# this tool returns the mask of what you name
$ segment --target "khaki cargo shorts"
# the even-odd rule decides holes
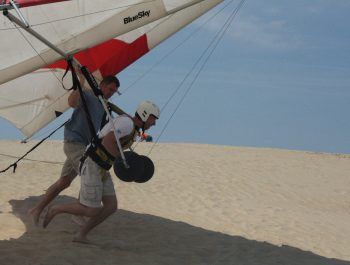
[[[96,208],[101,207],[102,197],[107,196],[116,196],[113,182],[110,173],[99,166],[88,156],[82,165],[80,174],[81,176],[80,203],[88,207]]]
[[[61,173],[61,177],[63,176],[67,176],[72,182],[78,174],[79,170],[79,168],[80,160],[84,153],[86,148],[86,146],[80,143],[74,142],[64,142],[64,154],[65,152],[67,158],[66,159],[63,166]]]

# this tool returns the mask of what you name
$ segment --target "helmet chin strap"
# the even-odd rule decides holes
[[[145,131],[145,122],[143,121],[142,120],[140,116],[136,113],[136,115],[135,115],[142,124],[142,127],[134,126],[138,129],[137,130],[141,129],[143,134]]]

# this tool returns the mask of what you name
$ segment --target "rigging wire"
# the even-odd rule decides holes
[[[17,163],[23,159],[31,152],[35,149],[47,139],[53,134],[67,123],[68,122],[65,122],[55,130],[46,137],[40,141],[35,145],[28,151],[22,156],[21,157],[17,159],[17,161],[8,166],[6,169],[0,171],[0,173],[4,173],[5,172],[12,167],[13,168],[13,172],[14,174],[17,167]]]
[[[37,159],[23,158],[22,160],[34,162],[38,162],[42,163],[53,164],[62,165],[65,163],[63,162],[53,161],[41,160]],[[0,153],[1,156],[12,158],[18,159],[20,157],[12,155],[11,155]]]
[[[192,38],[203,29],[205,25],[206,25],[210,22],[219,14],[226,8],[236,0],[231,0],[225,5],[215,13],[206,20],[196,29],[189,33],[187,37],[181,42],[168,52],[151,66],[151,67],[144,72],[137,78],[128,86],[120,93],[125,94],[131,88],[133,87],[155,68],[159,65],[167,58],[171,55],[179,48],[182,46]],[[162,22],[163,23],[169,19],[174,15],[172,15]]]
[[[26,138],[21,141],[23,143],[27,143],[28,140],[40,140],[43,136],[51,133],[53,129],[54,130],[58,131],[57,130],[52,128],[48,128],[44,130],[42,128],[42,133],[40,129],[39,132],[35,133],[33,136]],[[65,121],[64,121],[65,123],[69,122],[70,118],[69,118]],[[55,119],[61,118],[59,117]]]
[[[45,64],[45,65],[49,65],[50,64],[45,61],[45,60],[35,48],[33,44],[30,41],[25,35],[23,31],[18,26],[14,24],[16,28],[18,31],[29,45],[39,57]],[[50,74],[51,72],[53,76],[57,79],[59,83],[63,86],[63,83],[57,75],[55,74],[53,69],[50,69]]]
[[[206,20],[204,22],[200,27],[191,32],[184,40],[177,45],[154,64],[147,70],[138,78],[129,85],[122,93],[123,94],[132,87],[136,84],[142,79],[157,66],[173,53],[180,47],[188,41],[193,37],[218,15],[236,0],[232,0],[227,3],[210,17]],[[166,103],[161,109],[162,112],[179,91],[184,83],[188,78],[195,68],[196,66],[217,37],[219,33],[215,35],[214,39],[208,46],[197,61],[178,86],[172,94],[168,99]],[[163,134],[171,119],[175,113],[173,113],[165,126],[162,131],[161,134]],[[133,148],[135,150],[140,142],[136,142]],[[156,140],[153,146],[158,142],[161,135],[156,139]],[[149,151],[149,155],[153,148]],[[237,6],[236,8],[233,10],[237,10]]]
[[[161,111],[163,111],[169,104],[178,93],[188,79],[191,75],[207,53],[212,47],[212,52],[207,55],[207,59],[202,63],[202,67],[198,70],[197,74],[187,89],[174,110],[169,119],[168,119],[161,132],[156,139],[151,148],[148,154],[150,154],[162,135],[165,131],[169,124],[172,119],[187,95],[191,89],[194,83],[197,79],[200,73],[209,59],[209,58],[213,52],[231,24],[233,20],[245,1],[246,0],[241,0],[240,2],[233,10],[226,20],[226,21],[218,32],[214,36],[210,43],[209,43],[207,47],[193,65],[181,82],[170,96],[165,104],[162,106]],[[206,23],[216,16],[236,0],[232,0],[222,8],[209,19],[204,23]],[[135,146],[132,148],[135,150],[140,142],[136,142]],[[176,49],[181,46],[181,42],[180,44],[174,48]],[[167,57],[171,54],[166,54],[161,60],[165,57]],[[185,43],[191,36],[184,40]],[[200,27],[199,29],[193,33],[196,33],[201,29]],[[172,50],[169,52],[171,53],[174,51]],[[154,68],[152,65],[152,69]]]
[[[178,87],[177,91],[181,87],[203,58],[204,58],[204,62],[203,62],[192,81],[182,97],[178,103],[175,109],[166,123],[161,132],[152,146],[148,154],[150,154],[157,143],[167,128],[175,114],[178,110],[186,97],[192,88],[195,82],[204,68],[210,58],[223,37],[232,23],[234,19],[245,2],[245,0],[241,0],[237,7],[233,11],[226,21],[223,26],[213,39],[189,72],[185,77]],[[166,103],[162,108],[162,110],[169,104],[171,100],[175,95],[177,93],[173,93]],[[206,57],[203,56],[208,53]]]

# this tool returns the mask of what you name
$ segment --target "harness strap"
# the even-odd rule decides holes
[[[100,141],[96,143],[94,140],[88,147],[83,156],[82,158],[85,162],[86,157],[88,156],[101,167],[106,170],[109,170],[112,166],[115,160],[115,157],[110,154],[104,147],[100,142]],[[83,162],[84,161],[82,161],[81,166]]]
[[[72,73],[73,82],[73,86],[75,86],[77,87],[79,91],[80,97],[82,101],[83,108],[85,112],[88,124],[92,136],[96,135],[96,131],[93,124],[91,117],[84,94],[82,90],[81,84],[78,78],[72,63],[72,60],[68,60],[67,62]]]
[[[136,134],[138,134],[137,130],[136,129],[135,127],[132,132],[128,135],[124,136],[125,137],[120,138],[120,142],[122,146],[123,151],[124,150],[130,148],[133,143],[135,142],[134,139]]]
[[[106,170],[109,170],[113,165],[115,161],[115,157],[109,153],[101,143],[100,139],[93,138],[93,139],[90,145],[89,145],[80,161],[80,166],[79,171],[80,171],[83,164],[87,157],[89,157],[96,163],[101,167]],[[135,127],[132,132],[130,134],[120,138],[121,146],[122,144],[122,149],[124,150],[128,148],[133,144],[134,140],[133,141],[136,131]]]
[[[80,69],[81,72],[84,76],[94,93],[96,97],[103,96],[103,95],[96,80],[87,68],[88,67],[82,66]]]

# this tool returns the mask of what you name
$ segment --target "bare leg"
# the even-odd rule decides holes
[[[43,210],[53,199],[57,197],[60,192],[70,186],[71,180],[66,176],[61,176],[55,183],[49,187],[43,197],[38,203],[38,204],[29,210],[28,213],[31,217],[33,221],[33,222],[36,226],[38,225],[40,216]]]
[[[74,222],[77,225],[81,227],[85,225],[87,222],[87,218],[86,220],[84,216],[76,215],[72,215],[71,219],[73,223]]]
[[[94,228],[101,223],[111,215],[117,210],[117,200],[116,196],[104,196],[102,199],[103,205],[102,209],[98,212],[98,214],[90,218],[88,222],[83,226],[80,229],[73,239],[74,242],[85,243],[89,243],[88,239],[87,238],[87,234]]]
[[[92,217],[98,215],[99,213],[102,209],[98,208],[93,208],[87,207],[77,202],[77,203],[68,204],[54,205],[48,209],[48,211],[46,215],[43,223],[43,227],[46,228],[47,226],[53,219],[57,214],[66,213],[83,216]]]

